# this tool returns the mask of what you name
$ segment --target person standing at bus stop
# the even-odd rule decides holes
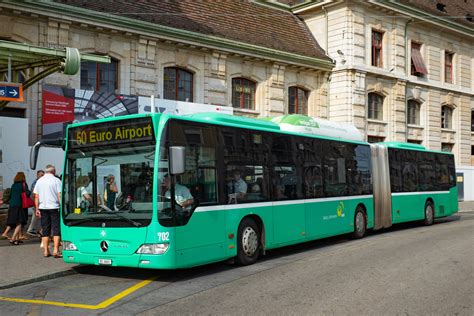
[[[32,215],[30,224],[27,230],[27,234],[34,236],[39,236],[40,234],[41,225],[41,221],[39,217],[38,217],[33,213]],[[39,179],[45,174],[43,170],[38,170],[37,173],[37,177],[33,182],[31,186],[31,191],[34,192],[34,190],[36,184],[38,180]],[[34,193],[32,194],[32,198],[34,201]]]
[[[60,235],[60,215],[59,211],[61,192],[61,182],[55,175],[56,171],[54,165],[47,165],[45,171],[45,175],[38,180],[34,188],[36,212],[35,215],[41,218],[42,234],[42,240],[44,252],[44,257],[48,257],[52,254],[49,253],[49,240],[52,232],[54,242],[53,255],[56,258],[61,258],[62,256],[59,251]]]

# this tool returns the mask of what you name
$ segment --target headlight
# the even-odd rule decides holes
[[[67,241],[62,241],[63,246],[63,250],[70,251],[76,251],[78,250],[76,246],[71,242]]]
[[[167,250],[169,247],[169,243],[163,243],[159,244],[143,244],[136,252],[136,253],[141,254],[156,254],[154,255],[160,254],[164,254]]]

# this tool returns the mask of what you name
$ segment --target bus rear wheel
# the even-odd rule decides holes
[[[365,236],[367,228],[367,218],[364,210],[362,206],[358,206],[355,213],[354,220],[354,231],[351,236],[355,239],[359,239]]]
[[[424,215],[424,219],[423,223],[425,226],[429,226],[433,224],[434,222],[434,207],[432,202],[431,201],[427,201],[425,205]]]
[[[249,218],[245,218],[240,224],[238,229],[237,252],[236,263],[239,265],[249,265],[255,263],[258,257],[260,245],[260,231],[255,221]]]

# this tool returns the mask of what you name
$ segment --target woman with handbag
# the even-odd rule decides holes
[[[11,192],[10,201],[7,220],[7,224],[11,227],[15,227],[10,243],[13,245],[18,245],[23,242],[21,241],[22,233],[22,226],[25,226],[28,220],[28,207],[32,207],[28,203],[32,204],[29,200],[24,198],[27,197],[32,194],[31,193],[27,186],[26,181],[25,174],[22,172],[18,172],[14,178],[14,182],[11,188]]]

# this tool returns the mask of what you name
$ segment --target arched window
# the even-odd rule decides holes
[[[306,90],[296,87],[290,87],[289,90],[288,113],[291,114],[300,114],[307,115],[308,113],[308,93]]]
[[[371,119],[379,120],[383,120],[383,99],[384,99],[381,95],[374,93],[369,93],[368,96],[368,118]]]
[[[112,59],[111,63],[85,62],[81,62],[81,89],[88,90],[93,90],[103,92],[107,92],[114,93],[118,88],[118,74],[119,64],[118,60]]]
[[[408,118],[407,117],[408,124],[420,125],[420,110],[421,104],[418,102],[414,100],[409,100],[407,106],[408,114],[407,112]]]
[[[255,109],[255,96],[256,86],[255,82],[242,78],[232,78],[232,105],[234,108],[251,109]]]
[[[452,113],[453,111],[451,107],[444,105],[446,106],[442,106],[441,111],[441,128],[452,129]]]
[[[191,72],[175,67],[168,67],[164,69],[164,99],[167,99],[180,101],[193,102],[193,75]]]

